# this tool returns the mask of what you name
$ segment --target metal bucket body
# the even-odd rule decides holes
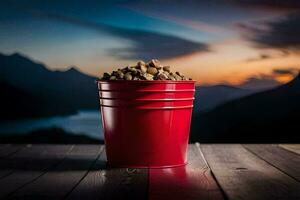
[[[100,104],[108,164],[113,167],[154,168],[178,166],[186,164],[187,158],[187,149],[190,127],[195,87],[195,81],[125,81],[98,81]]]

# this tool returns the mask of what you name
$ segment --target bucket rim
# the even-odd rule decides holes
[[[193,104],[189,105],[179,106],[143,106],[127,105],[117,105],[119,106],[113,105],[107,105],[100,103],[100,107],[118,108],[124,108],[129,109],[134,108],[136,110],[170,110],[187,109],[191,109],[195,106]]]
[[[179,83],[184,83],[182,84],[191,83],[195,83],[198,81],[194,80],[179,80],[173,81],[175,80],[97,80],[94,82],[98,83],[102,83],[106,84],[113,83],[125,83],[123,82],[130,83],[145,83],[162,84]]]
[[[98,89],[99,92],[119,92],[123,93],[128,92],[133,92],[137,93],[135,92],[144,93],[167,93],[171,92],[175,93],[182,92],[194,92],[197,90],[193,89],[183,89],[173,90],[175,89],[171,90],[167,89],[163,90],[164,89],[159,90],[151,89],[146,90],[144,89],[137,89],[139,90],[131,89],[124,90],[116,89]]]
[[[119,101],[117,100],[123,101],[121,100],[128,101],[191,101],[195,100],[195,97],[178,98],[147,98],[149,99],[145,98],[115,98],[103,97],[99,97],[99,99],[104,100],[111,100],[115,101],[113,100]]]

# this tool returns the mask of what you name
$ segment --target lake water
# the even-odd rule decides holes
[[[97,110],[84,110],[77,113],[73,115],[60,117],[53,117],[37,119],[20,120],[7,122],[3,123],[0,123],[0,134],[12,133],[19,134],[25,134],[32,131],[40,129],[55,127],[61,128],[66,131],[75,134],[81,134],[89,136],[93,138],[99,139],[103,139],[103,135],[101,119],[101,113]]]

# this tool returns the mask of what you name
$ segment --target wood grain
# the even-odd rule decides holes
[[[167,199],[253,199],[300,199],[299,166],[299,155],[276,145],[263,145],[253,144],[249,145],[229,144],[204,144],[199,146],[195,145],[189,145],[188,165],[183,167],[156,169],[107,168],[104,146],[96,145],[26,145],[18,151],[19,146],[9,145],[0,145],[0,150],[3,156],[0,160],[0,174],[10,172],[0,179],[0,199],[133,199],[148,199],[152,200]],[[5,150],[9,147],[13,150]]]
[[[1,179],[13,173],[13,168],[11,168],[12,162],[13,164],[14,156],[15,156],[19,154],[19,156],[26,147],[30,147],[30,145],[17,145],[5,144],[1,144],[0,147],[0,179]]]
[[[300,144],[279,144],[279,146],[287,150],[295,153],[299,155],[300,155]]]
[[[300,182],[300,155],[294,153],[281,148],[276,144],[249,144],[243,146],[246,148],[257,156],[269,163],[270,165],[274,166],[293,178],[299,182]]]
[[[25,147],[25,145],[19,144],[20,145],[4,144],[0,144],[0,159],[11,156],[19,151],[23,148]]]
[[[18,189],[30,183],[42,175],[50,168],[54,166],[61,161],[72,147],[73,146],[67,145],[31,145],[33,146],[28,146],[23,150],[21,154],[17,154],[12,157],[11,158],[9,165],[3,167],[4,170],[6,167],[13,170],[13,173],[1,179],[0,180],[0,198],[5,198],[9,195],[13,193]]]
[[[65,158],[65,159],[56,166],[47,171],[45,174],[35,181],[16,191],[9,198],[19,198],[24,197],[32,199],[60,199],[62,198],[77,185],[86,174],[97,157],[100,153],[103,148],[99,145],[76,145]]]
[[[117,168],[112,168],[110,169],[106,168],[106,154],[104,150],[97,161],[92,168],[92,169],[88,174],[72,192],[66,199],[99,199],[103,200],[108,199],[135,199],[140,200],[147,199],[147,191],[148,185],[147,180],[147,174],[148,170],[146,169]]]
[[[150,169],[149,180],[149,200],[158,200],[171,199],[175,200],[180,199],[187,199],[191,200],[198,199],[223,199],[222,194],[211,174],[210,170],[206,164],[202,156],[199,148],[195,145],[189,145],[188,164],[185,166],[173,168],[157,169]]]
[[[300,183],[259,158],[247,150],[241,145],[236,144],[228,145],[217,144],[212,145],[206,144],[201,146],[202,151],[214,175],[228,198],[236,200],[241,199],[260,199],[264,200],[283,199],[300,199]]]

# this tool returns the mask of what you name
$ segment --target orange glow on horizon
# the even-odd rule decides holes
[[[280,76],[276,77],[276,80],[281,83],[283,84],[288,82],[292,80],[294,77],[293,75],[282,75],[284,76]]]
[[[281,55],[278,51],[272,50],[260,50],[253,48],[247,43],[237,38],[238,39],[230,39],[220,42],[216,42],[212,47],[211,52],[200,52],[184,56],[168,59],[161,60],[162,64],[171,66],[172,71],[179,71],[197,81],[197,84],[204,85],[227,84],[234,85],[238,85],[242,83],[250,77],[259,77],[268,76],[282,83],[290,81],[293,77],[292,75],[281,76],[273,74],[273,69],[284,69],[295,68],[299,69],[300,58],[298,54]],[[93,76],[100,77],[105,72],[109,72],[129,65],[133,65],[138,61],[130,60],[123,60],[104,57],[99,57],[94,55],[91,57],[76,58],[79,64],[77,67],[83,72]],[[270,58],[260,60],[259,56],[267,52]],[[250,58],[258,58],[257,60],[249,61]]]

